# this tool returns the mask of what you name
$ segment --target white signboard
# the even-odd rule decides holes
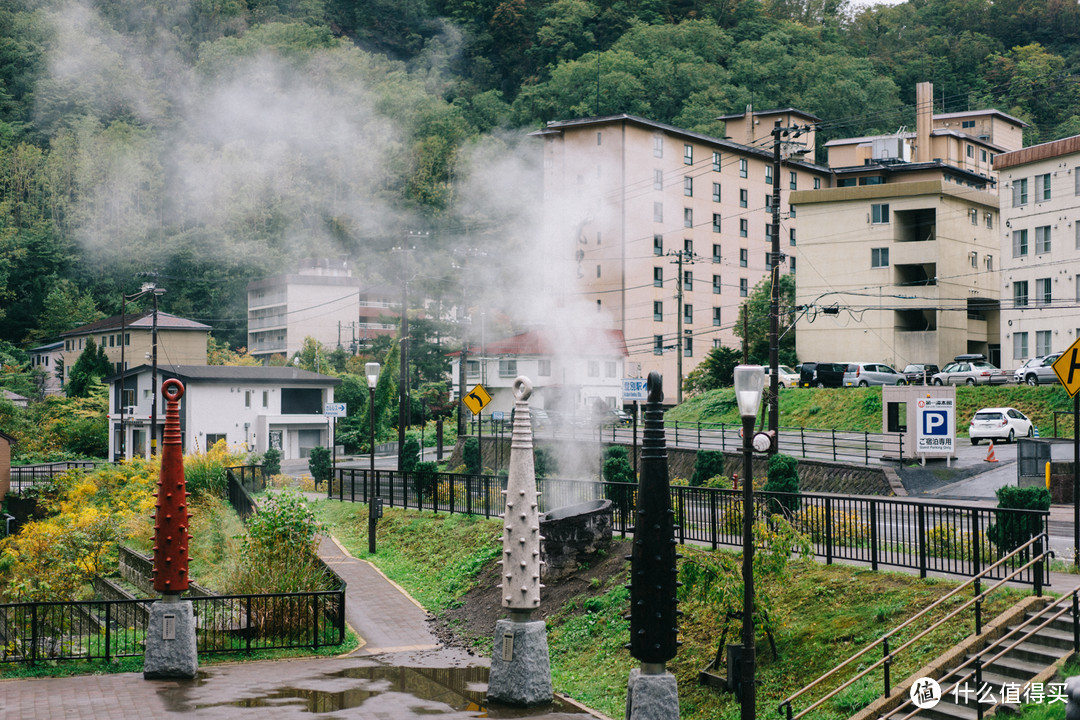
[[[647,401],[648,397],[647,379],[643,378],[622,378],[622,397],[624,401]]]
[[[917,423],[916,450],[917,454],[944,454],[953,455],[955,442],[955,400],[951,398],[924,398],[917,401],[916,419]]]
[[[324,415],[330,417],[345,417],[347,413],[346,411],[347,403],[325,403],[324,408]]]

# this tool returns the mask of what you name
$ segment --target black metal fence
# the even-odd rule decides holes
[[[47,482],[56,476],[72,470],[92,470],[99,466],[107,463],[91,461],[67,461],[24,466],[11,466],[11,481],[10,492],[20,494],[26,489],[38,484]]]
[[[259,465],[235,466],[226,468],[227,486],[227,499],[242,520],[245,520],[258,511],[258,506],[251,494],[264,490],[266,486],[266,478],[263,466]]]
[[[32,663],[44,660],[93,660],[144,655],[149,609],[152,599],[0,604],[0,663]],[[345,588],[343,583],[339,589],[305,593],[190,597],[196,619],[197,649],[200,654],[249,653],[259,650],[318,647],[341,644],[345,638]]]
[[[1048,511],[1017,510],[912,501],[896,498],[755,492],[755,514],[762,519],[779,511],[810,539],[814,554],[829,563],[838,560],[869,564],[872,568],[889,567],[917,569],[922,577],[934,573],[970,577],[1008,553],[1016,535],[1009,528],[1024,527],[1035,533],[1048,531]],[[382,497],[387,506],[498,517],[504,510],[505,477],[440,473],[421,474],[382,470],[337,468],[327,497],[345,501],[366,502],[370,496]],[[680,543],[693,542],[712,546],[742,547],[742,491],[703,487],[672,486],[670,490]],[[632,530],[636,485],[539,477],[540,512],[602,498],[613,500],[615,531],[624,535]],[[1033,571],[1024,571],[1016,581],[1034,585]],[[1024,563],[1019,561],[1002,566],[1002,576]],[[1042,567],[1043,583],[1049,584],[1049,569]]]

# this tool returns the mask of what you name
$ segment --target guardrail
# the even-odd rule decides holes
[[[931,572],[966,577],[974,575],[1006,554],[999,545],[1008,528],[1022,527],[1045,534],[1048,530],[1049,511],[1001,509],[889,498],[802,493],[794,494],[755,491],[755,516],[764,519],[772,513],[786,514],[795,527],[809,536],[815,555],[830,563],[837,560],[867,564],[874,569],[894,567],[916,570],[925,578]],[[371,496],[381,497],[388,506],[493,517],[503,514],[505,477],[443,473],[406,473],[390,470],[336,468],[327,498],[366,503]],[[676,532],[679,543],[693,542],[712,546],[742,547],[742,493],[737,490],[704,487],[670,486],[671,506],[676,514]],[[545,478],[537,478],[540,512],[600,498],[613,500],[613,529],[624,536],[632,530],[636,484]],[[1030,568],[1017,577],[1016,582],[1049,584],[1049,568],[1041,567],[1042,577],[1037,579]],[[1016,569],[1006,562],[1002,574]]]
[[[66,461],[25,466],[11,466],[11,481],[10,492],[18,494],[27,488],[50,480],[54,477],[72,470],[92,470],[99,466],[109,464],[96,461]]]

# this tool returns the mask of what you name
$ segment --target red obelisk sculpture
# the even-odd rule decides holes
[[[156,507],[153,576],[155,590],[164,594],[177,594],[188,589],[189,583],[188,573],[190,533],[186,486],[183,462],[179,417],[179,401],[185,391],[183,384],[177,378],[164,381],[161,391],[167,402],[161,463]]]

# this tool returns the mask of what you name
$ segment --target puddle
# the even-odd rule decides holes
[[[318,714],[338,712],[364,706],[364,714],[400,718],[438,716],[472,717],[502,719],[552,716],[590,718],[588,714],[558,699],[547,705],[522,708],[487,703],[486,697],[489,669],[485,667],[432,668],[426,667],[395,667],[376,665],[363,665],[296,679],[288,686],[278,687],[261,695],[220,702],[196,702],[196,708],[229,707],[260,709],[259,715],[275,715],[275,710]]]

